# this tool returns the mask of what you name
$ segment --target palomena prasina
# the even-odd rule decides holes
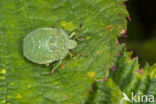
[[[23,53],[26,58],[31,61],[38,64],[46,64],[46,65],[51,63],[55,61],[61,60],[69,53],[69,49],[72,49],[76,47],[77,46],[77,42],[75,40],[71,40],[67,33],[64,30],[60,29],[53,28],[49,28],[43,27],[45,28],[40,28],[33,31],[28,34],[27,35],[24,39],[23,42]]]

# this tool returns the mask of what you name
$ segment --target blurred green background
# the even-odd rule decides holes
[[[129,0],[125,2],[125,3],[129,12],[131,20],[128,22],[127,33],[128,38],[120,38],[120,41],[126,43],[126,45],[128,49],[128,51],[133,51],[133,57],[134,57],[138,56],[141,64],[141,66],[145,66],[143,65],[147,62],[152,65],[152,64],[156,62],[156,6],[154,2],[154,0]]]

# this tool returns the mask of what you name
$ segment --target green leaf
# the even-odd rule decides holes
[[[17,0],[1,0],[0,5],[0,103],[3,104],[70,104],[80,104],[84,102],[88,95],[88,91],[89,91],[94,80],[95,79],[102,79],[106,77],[107,71],[113,64],[113,57],[117,55],[118,51],[118,46],[116,45],[117,37],[121,35],[120,31],[126,28],[126,21],[125,16],[129,16],[128,15],[122,0],[95,0],[29,0],[25,0],[21,1]],[[24,37],[31,31],[41,27],[48,27],[52,26],[56,28],[62,28],[70,34],[78,31],[80,24],[82,24],[82,28],[80,34],[77,36],[82,39],[80,40],[77,48],[73,50],[75,58],[66,57],[63,61],[64,67],[59,67],[51,77],[49,73],[53,66],[54,67],[56,63],[52,63],[49,67],[42,65],[35,64],[29,61],[23,56],[22,51],[22,42]],[[80,56],[80,54],[85,54],[87,57]]]
[[[151,68],[147,63],[144,68],[140,68],[138,62],[138,58],[131,59],[131,52],[126,52],[125,46],[123,45],[121,45],[121,55],[120,57],[116,57],[115,63],[116,71],[112,71],[112,78],[117,85],[119,86],[122,91],[127,93],[127,95],[130,95],[131,92],[142,94],[146,94],[147,91],[153,79],[156,78],[155,69],[156,64],[155,66],[154,64]],[[155,93],[156,95],[156,92],[154,92]]]
[[[131,100],[132,95],[130,94],[134,93],[134,95],[138,94],[140,95],[144,95],[148,96],[151,95],[155,97],[156,97],[156,87],[155,89],[156,83],[156,64],[151,67],[147,64],[145,67],[145,68],[140,69],[139,67],[138,60],[137,58],[132,59],[130,58],[132,53],[130,52],[126,52],[126,50],[125,45],[121,45],[120,48],[120,52],[121,56],[115,56],[114,61],[115,70],[110,70],[110,74],[107,82],[101,81],[103,82],[94,82],[93,87],[93,93],[90,93],[88,99],[87,104],[123,104],[134,104],[134,102],[122,101],[123,97],[123,93],[127,95],[130,100]],[[143,104],[148,104],[148,102],[144,102]],[[150,104],[155,104],[155,102],[154,102]]]
[[[122,92],[119,87],[120,86],[117,86],[111,78],[110,79],[109,77],[107,82],[102,81],[96,82],[93,83],[93,92],[90,92],[89,96],[88,97],[88,101],[87,99],[86,104],[120,104],[120,102],[123,96],[122,97]]]

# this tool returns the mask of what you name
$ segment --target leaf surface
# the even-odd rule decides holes
[[[116,44],[117,40],[117,36],[121,35],[120,31],[126,28],[126,21],[125,16],[129,16],[128,15],[122,0],[55,0],[1,0],[0,5],[0,104],[68,104],[79,104],[83,103],[86,99],[94,79],[102,79],[106,77],[107,71],[113,64],[113,57],[117,55],[118,51],[118,47]],[[29,61],[23,56],[22,51],[23,38],[30,32],[41,27],[48,27],[52,26],[56,28],[62,28],[70,34],[78,31],[81,24],[82,24],[82,28],[80,33],[78,35],[81,41],[78,42],[78,47],[72,51],[74,58],[67,56],[63,61],[63,67],[58,68],[52,76],[49,75],[50,71],[58,62],[53,63],[48,67],[44,65],[35,64]],[[80,56],[81,53],[87,56],[87,57]]]

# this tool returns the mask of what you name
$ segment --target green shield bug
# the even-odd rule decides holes
[[[59,64],[55,66],[51,72],[51,75],[57,67],[61,64],[61,60],[69,53],[69,49],[72,49],[76,47],[77,46],[77,42],[74,40],[69,39],[75,34],[72,34],[69,38],[68,34],[62,29],[50,28],[43,27],[45,28],[40,28],[33,31],[28,34],[27,35],[24,39],[23,42],[23,55],[29,60],[35,63],[39,64],[43,64],[48,65],[53,62],[55,61],[59,61],[60,59],[60,63],[57,63]]]

